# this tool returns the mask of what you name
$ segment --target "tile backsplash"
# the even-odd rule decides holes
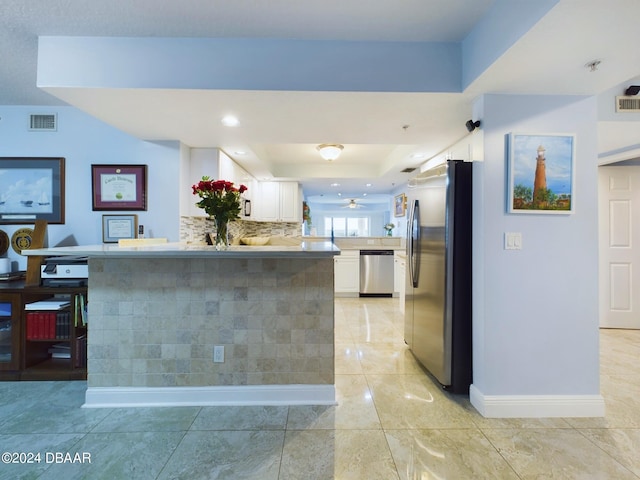
[[[283,222],[260,222],[245,220],[230,222],[228,228],[230,239],[242,237],[270,236],[297,237],[301,236],[301,225],[295,222],[291,223]],[[197,216],[180,216],[180,242],[204,242],[208,233],[215,232],[214,222],[205,217]]]

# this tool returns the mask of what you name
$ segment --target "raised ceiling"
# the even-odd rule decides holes
[[[416,166],[465,135],[464,123],[471,117],[471,105],[476,96],[487,93],[595,95],[640,74],[640,50],[633,48],[640,38],[635,19],[640,18],[640,3],[636,0],[561,0],[517,38],[501,39],[500,32],[517,20],[518,10],[512,1],[474,0],[388,0],[384,1],[344,0],[201,1],[117,0],[90,3],[82,0],[0,0],[2,15],[0,19],[0,105],[73,105],[132,135],[149,140],[179,140],[192,147],[220,147],[258,178],[290,178],[300,180],[309,194],[330,191],[329,183],[341,183],[344,196],[360,196],[364,183],[372,183],[371,193],[389,192],[409,176],[400,172],[405,167]],[[491,14],[497,41],[507,41],[510,46],[460,91],[443,93],[434,92],[282,91],[227,89],[66,89],[54,96],[36,87],[38,36],[171,37],[198,37],[373,42],[463,42]],[[321,160],[314,147],[320,143],[343,143],[346,149],[333,165]],[[231,130],[211,121],[218,113],[201,107],[214,104],[220,112],[233,110],[241,119],[241,126]],[[585,65],[595,59],[602,62],[593,73]]]

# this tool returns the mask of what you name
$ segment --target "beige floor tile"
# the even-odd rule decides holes
[[[358,353],[358,350],[355,343],[335,343],[335,374],[364,374]]]
[[[374,429],[378,430],[382,428],[368,385],[363,375],[336,375],[336,406],[290,406],[287,425],[288,429],[302,430],[307,429]]]
[[[610,455],[614,457],[623,465],[640,477],[640,429],[590,429],[586,430],[578,430],[584,435]]]
[[[596,479],[637,480],[636,476],[596,445],[574,429],[486,429],[482,431],[523,480],[536,479],[564,479],[568,480],[585,479]]]
[[[365,374],[425,374],[420,365],[411,352],[404,343],[383,343],[367,344],[357,343],[357,349],[362,369]]]
[[[517,480],[518,477],[508,464],[479,430],[474,429],[452,430],[389,430],[385,431],[400,478],[404,480],[425,479],[484,479]]]
[[[346,480],[391,480],[399,478],[383,431],[351,430],[328,430],[302,431],[288,430],[286,433],[279,480],[331,480],[335,479]]]
[[[452,400],[449,395],[441,391],[440,387],[424,374],[412,374],[408,375],[365,375],[372,391],[374,403],[384,429],[436,429],[459,428],[475,428],[471,414],[464,406]]]

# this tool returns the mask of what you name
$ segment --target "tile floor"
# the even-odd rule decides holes
[[[29,464],[0,464],[0,479],[234,479],[368,479],[457,479],[640,479],[640,331],[602,330],[602,390],[608,411],[605,418],[573,419],[483,419],[470,405],[467,397],[444,394],[421,370],[403,344],[402,321],[395,299],[336,299],[336,382],[339,405],[334,407],[194,407],[143,409],[81,409],[85,382],[0,382],[0,452],[41,452],[41,462]],[[53,463],[67,452],[81,460],[83,452],[90,454],[91,463]]]

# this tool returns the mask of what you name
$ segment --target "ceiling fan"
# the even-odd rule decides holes
[[[346,205],[341,208],[347,208],[352,209],[361,208],[364,206],[358,203],[357,203],[356,199],[350,199]]]

